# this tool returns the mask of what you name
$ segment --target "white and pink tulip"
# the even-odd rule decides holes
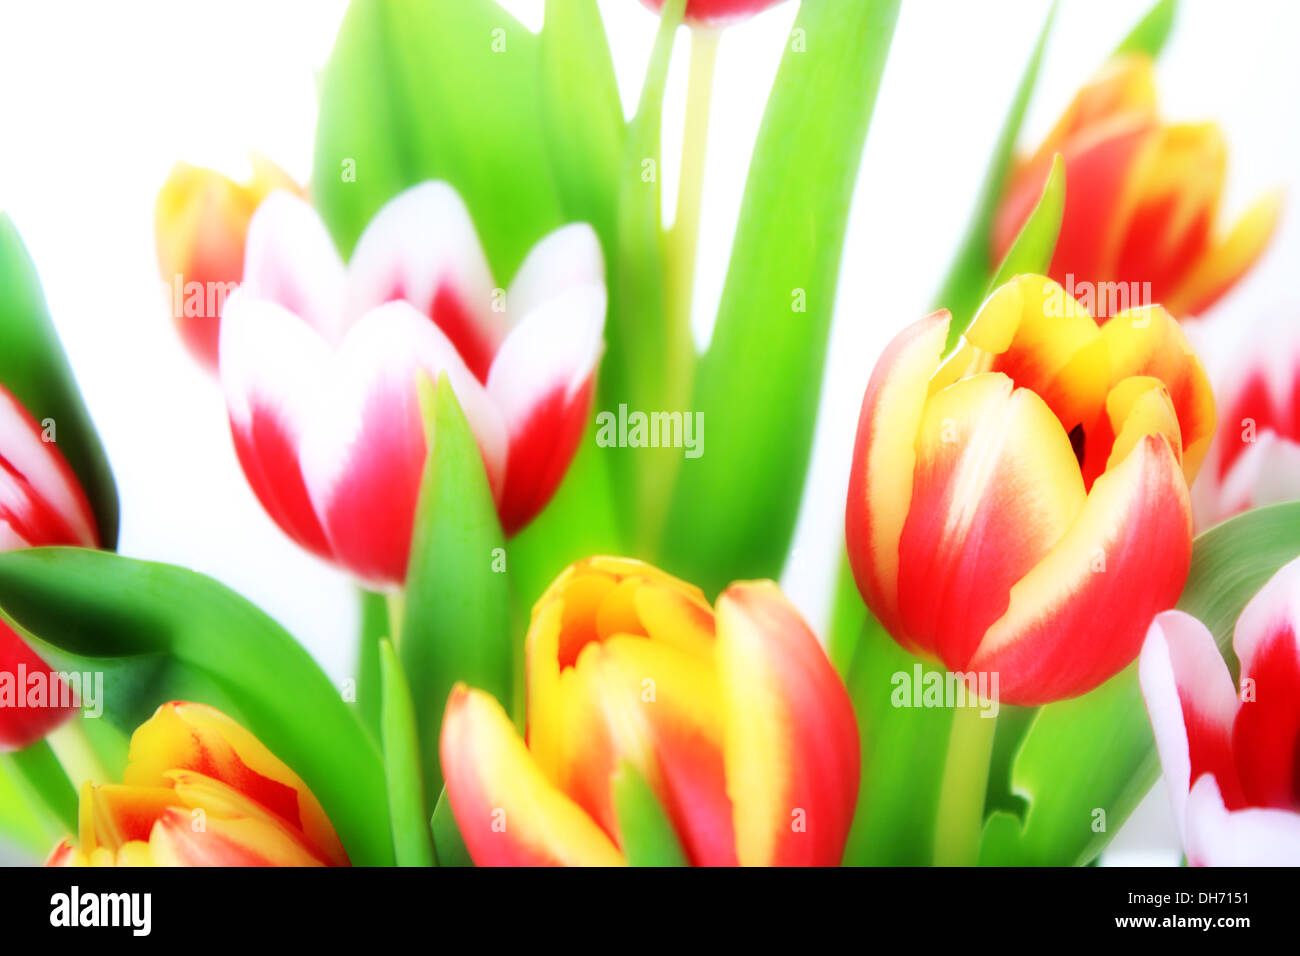
[[[1138,672],[1186,858],[1193,865],[1299,865],[1300,859],[1300,563],[1299,558],[1282,568],[1245,607],[1236,624],[1232,643],[1240,665],[1240,683],[1234,687],[1230,672],[1209,631],[1198,619],[1179,611],[1167,611],[1155,617],[1142,652]]]
[[[273,519],[298,543],[376,586],[399,584],[404,580],[426,444],[417,395],[417,376],[446,374],[478,442],[505,532],[517,532],[548,503],[568,468],[587,423],[603,340],[606,300],[601,251],[595,233],[585,224],[568,225],[542,239],[527,256],[507,291],[497,288],[467,209],[457,193],[445,183],[427,181],[387,202],[366,228],[345,267],[319,217],[304,200],[274,192],[255,213],[249,228],[243,285],[226,302],[221,325],[220,368],[237,455],[256,496]]]

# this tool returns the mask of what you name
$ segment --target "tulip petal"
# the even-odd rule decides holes
[[[516,324],[534,310],[569,291],[586,286],[605,287],[604,263],[599,240],[591,226],[584,223],[575,223],[561,227],[539,241],[530,251],[511,282],[506,298],[507,312]]]
[[[717,610],[718,667],[721,685],[727,789],[734,807],[737,858],[742,865],[839,865],[858,796],[860,751],[856,722],[850,699],[815,636],[773,583],[732,584],[719,599]]]
[[[15,706],[0,706],[0,753],[22,749],[40,739],[77,711],[75,707],[42,706],[38,707],[20,706],[17,697],[27,695],[27,687],[18,684],[17,675],[22,671],[29,675],[39,673],[47,675],[49,701],[62,700],[67,689],[61,678],[51,677],[47,666],[8,625],[0,620],[0,675],[6,675],[14,682]]]
[[[931,376],[936,370],[945,347],[951,316],[941,310],[908,327],[890,343],[875,367],[864,396],[855,442],[846,509],[846,541],[856,583],[869,607],[891,632],[898,633],[899,542],[912,497],[917,435],[923,416]]]
[[[1188,799],[1185,852],[1192,866],[1300,866],[1300,814],[1270,809],[1249,808],[1230,812],[1225,805],[1214,777],[1206,774],[1194,785]]]
[[[1062,541],[1013,588],[1006,613],[990,627],[970,663],[970,669],[1000,673],[1000,698],[1008,703],[1028,705],[1071,697],[1092,688],[1123,668],[1136,656],[1144,639],[1146,624],[1159,612],[1173,606],[1182,589],[1190,563],[1191,521],[1188,492],[1176,458],[1163,436],[1146,435],[1118,467],[1098,477],[1078,518]],[[1123,614],[1099,615],[1098,608],[1123,608]]]
[[[1279,190],[1264,195],[1250,206],[1226,236],[1203,251],[1197,259],[1165,294],[1164,303],[1175,315],[1184,316],[1201,314],[1215,304],[1260,257],[1276,230],[1282,207],[1282,195]]]
[[[456,190],[444,182],[426,182],[413,186],[387,202],[367,225],[348,265],[346,315],[354,321],[384,303],[402,299],[433,320],[482,383],[505,334],[504,314],[495,310],[495,284],[468,209]]]
[[[242,287],[250,296],[278,304],[299,317],[330,343],[338,343],[346,330],[342,307],[345,277],[343,264],[321,219],[306,201],[283,191],[271,193],[256,210],[249,224],[244,253],[245,261]]]
[[[333,554],[307,492],[300,462],[299,448],[304,428],[327,390],[327,370],[332,359],[326,341],[302,319],[276,303],[260,300],[240,289],[227,302],[221,323],[220,372],[236,453],[249,484],[266,511],[286,534],[316,555],[327,558]]]
[[[222,713],[204,705],[185,702],[166,703],[133,734],[124,781],[128,786],[143,787],[172,786],[176,771],[191,771],[226,785],[273,814],[298,833],[313,855],[338,865],[346,865],[347,857],[321,805],[301,779],[246,729]]]
[[[1176,823],[1185,842],[1186,804],[1190,787],[1204,774],[1214,775],[1239,794],[1231,744],[1232,728],[1238,705],[1229,671],[1208,630],[1199,620],[1179,610],[1159,613],[1151,625],[1140,656],[1139,677]]]
[[[579,806],[552,784],[538,767],[501,706],[487,694],[458,685],[451,694],[443,724],[440,749],[448,796],[458,828],[476,865],[621,865],[623,859],[609,838]]]
[[[420,371],[435,379],[445,371],[478,442],[494,494],[499,494],[505,463],[505,433],[500,417],[484,390],[442,332],[406,302],[391,302],[366,314],[352,328],[334,356],[330,385],[304,432],[301,445],[302,470],[313,507],[322,520],[332,550],[337,559],[359,577],[382,584],[401,583],[405,578],[414,516],[427,450],[416,384]]]
[[[0,385],[0,529],[7,527],[12,538],[31,546],[62,545],[98,546],[99,539],[94,517],[87,498],[73,472],[54,442],[45,439],[42,427],[8,390]]]
[[[1132,376],[1120,381],[1107,395],[1106,408],[1111,430],[1115,435],[1106,464],[1107,470],[1115,467],[1128,456],[1134,446],[1146,435],[1161,435],[1166,438],[1171,449],[1181,461],[1182,451],[1181,431],[1168,389],[1160,380],[1147,376]]]
[[[931,398],[919,430],[912,500],[900,540],[899,605],[904,635],[957,670],[963,670],[987,629],[1005,612],[1011,588],[1065,536],[1084,506],[1086,494],[1073,448],[1058,419],[1035,392],[1014,386],[1010,378],[997,372],[962,379]]]
[[[591,406],[595,368],[603,348],[606,295],[603,285],[580,285],[548,300],[527,313],[504,341],[487,377],[487,391],[504,417],[509,437],[508,463],[500,510],[504,529],[509,534],[519,530],[543,508],[559,486],[585,432]]]
[[[1166,310],[1157,305],[1124,312],[1107,323],[1102,330],[1110,359],[1112,384],[1134,375],[1150,376],[1161,380],[1168,389],[1178,420],[1183,443],[1182,468],[1188,484],[1194,479],[1208,451],[1216,426],[1215,401],[1205,370],[1186,336]]]
[[[173,807],[163,812],[154,826],[148,843],[154,865],[195,867],[210,866],[235,867],[311,867],[324,865],[305,846],[280,827],[259,818],[224,819],[212,816],[204,817],[201,825],[190,810]]]
[[[1281,568],[1241,612],[1234,633],[1234,648],[1241,663],[1242,701],[1234,729],[1233,741],[1242,788],[1249,804],[1300,812],[1300,687],[1300,638],[1297,634],[1297,623],[1300,619],[1300,558]],[[1230,808],[1236,808],[1230,794],[1225,792]]]
[[[1300,445],[1271,431],[1264,431],[1252,442],[1243,444],[1244,452],[1236,457],[1229,471],[1223,479],[1209,516],[1210,523],[1225,519],[1246,509],[1300,499]],[[1220,432],[1221,441],[1225,432]]]

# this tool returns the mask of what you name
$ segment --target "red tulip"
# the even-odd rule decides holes
[[[173,702],[162,705],[132,736],[123,784],[85,784],[81,796],[79,846],[65,839],[50,853],[48,866],[298,866],[347,865],[348,858],[324,810],[305,783],[246,729],[216,709],[195,703]]]
[[[363,233],[345,269],[319,217],[303,200],[274,193],[254,215],[249,231],[243,287],[228,300],[222,321],[220,370],[237,454],[256,496],[279,526],[301,545],[380,586],[403,582],[426,447],[417,394],[418,375],[446,373],[475,436],[506,533],[518,531],[550,500],[569,465],[589,416],[595,369],[601,353],[606,299],[600,246],[588,225],[567,225],[537,243],[506,292],[496,288],[467,209],[450,185],[430,182],[411,188],[384,206]]]
[[[286,172],[259,155],[252,155],[253,178],[242,185],[213,170],[179,163],[172,169],[158,195],[155,210],[155,232],[160,273],[168,291],[169,306],[182,341],[197,360],[215,374],[217,367],[221,305],[243,275],[245,237],[251,215],[270,192],[279,188],[298,195],[303,191]]]
[[[1246,606],[1236,624],[1232,644],[1240,666],[1241,682],[1236,686],[1209,630],[1198,619],[1179,611],[1164,612],[1153,621],[1140,659],[1140,678],[1175,816],[1189,863],[1193,865],[1300,865],[1300,563],[1299,559],[1283,567]]]
[[[1101,322],[1114,312],[1158,302],[1180,319],[1206,310],[1246,272],[1262,252],[1276,226],[1281,198],[1274,193],[1261,198],[1227,232],[1219,229],[1219,206],[1225,175],[1227,149],[1217,125],[1166,124],[1158,118],[1152,60],[1145,55],[1127,55],[1110,62],[1079,94],[1038,151],[1013,173],[996,220],[992,245],[995,260],[1001,260],[1038,200],[1055,154],[1063,155],[1066,177],[1065,213],[1049,274],[1077,297],[1092,296],[1085,304]]]
[[[686,7],[685,20],[690,23],[712,26],[720,26],[746,19],[770,7],[777,5],[783,0],[688,0]],[[662,10],[664,0],[641,0],[645,5],[657,12]]]
[[[1214,431],[1214,404],[1204,372],[1180,328],[1162,308],[1150,307],[1120,316],[1101,327],[1057,285],[1040,276],[1019,276],[992,293],[953,354],[942,359],[950,320],[942,311],[904,330],[886,350],[870,379],[860,418],[846,508],[846,540],[855,578],[867,605],[901,645],[943,662],[953,672],[997,673],[1001,701],[1029,706],[1085,693],[1119,671],[1137,655],[1151,616],[1175,604],[1188,572],[1193,534],[1188,491]]]
[[[0,551],[54,545],[98,546],[99,540],[95,520],[84,491],[54,441],[9,391],[0,385]],[[0,677],[12,683],[13,701],[0,692],[0,751],[20,749],[39,739],[73,713],[75,708],[47,706],[49,702],[63,698],[61,681],[53,681],[43,706],[27,706],[27,688],[18,686],[18,674],[50,673],[46,666],[11,628],[0,619]]]
[[[460,684],[452,693],[443,724],[440,752],[452,810],[472,857],[480,865],[617,865],[625,862],[611,779],[629,761],[653,788],[689,862],[698,865],[838,865],[855,808],[859,777],[859,743],[852,703],[815,637],[773,582],[733,583],[711,608],[699,590],[639,561],[599,557],[573,564],[536,604],[527,640],[528,742],[520,738],[498,701]]]

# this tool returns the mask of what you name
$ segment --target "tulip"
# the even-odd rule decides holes
[[[1224,422],[1211,445],[1204,472],[1192,492],[1199,525],[1208,526],[1251,508],[1300,498],[1300,354],[1300,327],[1291,314],[1267,318],[1241,338],[1237,354],[1217,377],[1216,393]]]
[[[1080,92],[1037,152],[1012,173],[996,219],[992,239],[994,259],[1001,260],[1038,200],[1055,154],[1063,155],[1067,185],[1064,216],[1049,275],[1083,298],[1085,292],[1095,297],[1094,312],[1102,320],[1123,309],[1159,302],[1179,318],[1203,312],[1228,290],[1260,256],[1276,226],[1281,201],[1279,194],[1264,195],[1225,233],[1216,228],[1224,180],[1227,148],[1216,124],[1166,124],[1158,119],[1152,59],[1135,53],[1115,58]],[[1104,310],[1098,304],[1114,301],[1119,304]]]
[[[278,189],[300,195],[301,189],[284,171],[263,157],[252,154],[253,177],[242,185],[215,171],[182,163],[174,165],[158,195],[155,208],[155,233],[160,274],[167,287],[169,306],[182,342],[205,368],[217,372],[220,311],[227,295],[238,284],[243,272],[245,237],[252,214],[271,191]]]
[[[1139,676],[1175,818],[1190,865],[1300,865],[1300,637],[1300,559],[1281,568],[1243,610],[1234,627],[1233,647],[1240,666],[1239,693],[1209,631],[1198,619],[1177,610],[1156,616],[1140,655]]]
[[[860,416],[846,508],[846,537],[855,580],[868,606],[899,643],[956,671],[998,674],[998,698],[1014,704],[1037,704],[1085,693],[1135,658],[1152,615],[1174,604],[1189,569],[1192,529],[1188,489],[1214,431],[1214,404],[1204,371],[1177,324],[1160,306],[1119,315],[1101,328],[1058,284],[1040,276],[1020,276],[993,292],[954,351],[941,362],[950,322],[947,312],[937,312],[903,331],[887,348],[870,378]]]
[[[746,19],[770,7],[777,5],[783,0],[687,0],[685,11],[685,21],[691,24],[709,26],[723,26]],[[662,10],[664,0],[641,0],[646,6],[657,12]]]
[[[450,185],[429,182],[412,188],[385,204],[365,230],[345,270],[319,217],[305,202],[279,192],[267,199],[250,224],[243,286],[227,302],[221,325],[220,369],[236,451],[252,488],[271,517],[299,544],[381,588],[404,580],[417,497],[427,451],[417,394],[417,375],[445,373],[475,435],[505,532],[516,532],[541,510],[556,490],[581,439],[592,401],[594,372],[601,353],[606,297],[600,248],[591,227],[569,224],[546,237],[529,253],[507,293],[496,288],[467,209]]]
[[[839,864],[858,794],[859,747],[855,719],[847,693],[811,631],[773,582],[733,583],[711,608],[699,590],[637,560],[596,557],[568,567],[536,604],[527,638],[527,744],[520,737],[500,705],[488,694],[459,685],[451,692],[439,748],[451,808],[471,856],[478,865],[617,865],[625,861],[610,779],[626,760],[653,788],[690,863],[697,865]]]
[[[81,794],[78,847],[64,839],[46,861],[51,866],[297,866],[348,865],[348,858],[321,806],[304,782],[243,727],[214,708],[185,701],[163,704],[132,736],[122,785],[85,783]]]
[[[68,463],[43,428],[6,388],[0,385],[0,551],[55,545],[99,546],[99,538],[95,520],[86,495]],[[21,749],[42,737],[74,712],[74,708],[49,706],[50,702],[65,698],[63,684],[55,678],[43,706],[26,705],[27,688],[18,685],[19,674],[49,673],[45,665],[7,624],[0,620],[0,672],[13,684],[14,700],[0,696],[0,751]]]

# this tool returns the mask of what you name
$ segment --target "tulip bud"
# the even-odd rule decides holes
[[[612,779],[626,760],[650,783],[690,863],[701,865],[839,864],[856,804],[859,756],[857,728],[848,695],[813,634],[774,583],[734,583],[711,608],[699,590],[639,561],[598,557],[574,564],[561,575],[535,606],[527,640],[528,736],[524,743],[496,700],[460,685],[452,693],[442,727],[441,756],[452,811],[476,864],[617,864],[623,862],[620,823],[612,799]]]
[[[1125,309],[1159,303],[1180,319],[1206,310],[1240,278],[1261,254],[1276,226],[1281,200],[1277,193],[1262,196],[1227,232],[1218,228],[1219,205],[1225,177],[1227,149],[1217,125],[1165,124],[1157,116],[1153,64],[1149,56],[1133,54],[1115,58],[1080,92],[1041,147],[1011,175],[995,224],[992,239],[993,259],[1001,260],[1036,204],[1056,153],[1063,156],[1067,186],[1064,215],[1049,274],[1077,298],[1092,297],[1089,307],[1100,322]]]
[[[98,546],[99,536],[87,497],[57,446],[50,424],[38,423],[8,390],[0,385],[0,551],[52,545]],[[0,751],[20,749],[42,737],[74,712],[74,708],[55,706],[67,697],[61,680],[50,674],[47,667],[14,630],[0,619]],[[27,681],[19,675],[45,674],[47,693],[38,701],[29,700]]]
[[[242,279],[245,237],[251,215],[271,191],[278,189],[301,195],[302,189],[283,171],[262,156],[252,154],[253,177],[242,185],[215,171],[182,163],[176,163],[156,198],[155,227],[158,261],[172,316],[184,344],[206,368],[217,371],[220,312],[225,299]]]
[[[711,26],[723,26],[746,19],[770,7],[777,5],[783,0],[688,0],[685,13],[685,21],[693,24]],[[656,12],[662,11],[663,0],[641,0],[645,5]]]
[[[1020,276],[993,292],[953,353],[941,362],[950,316],[940,311],[905,330],[887,347],[868,384],[859,423],[845,516],[850,561],[864,601],[902,646],[940,660],[953,672],[997,673],[1001,700],[1028,705],[1074,696],[1095,687],[1134,659],[1152,615],[1175,603],[1189,568],[1192,531],[1188,490],[1214,431],[1214,404],[1204,371],[1174,320],[1158,306],[1121,314],[1102,327],[1057,284],[1040,276]]]
[[[240,725],[215,709],[196,703],[174,702],[162,705],[132,736],[123,784],[85,784],[81,795],[79,844],[64,839],[51,853],[47,866],[299,866],[348,865],[347,856],[320,804],[303,781]]]
[[[1154,620],[1142,650],[1139,675],[1175,817],[1189,864],[1196,865],[1295,865],[1300,862],[1300,639],[1300,561],[1293,561],[1279,570],[1242,611],[1233,633],[1233,647],[1240,666],[1240,682],[1236,686],[1210,632],[1198,619],[1180,611],[1165,611]]]

